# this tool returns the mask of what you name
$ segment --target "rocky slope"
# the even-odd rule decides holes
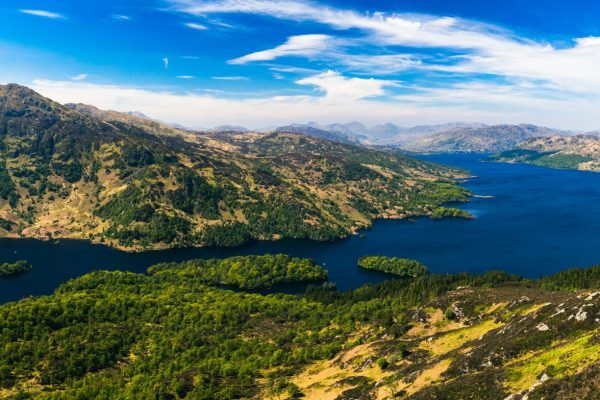
[[[0,236],[48,238],[85,238],[128,249],[160,248],[178,246],[236,245],[249,240],[288,237],[328,240],[344,236],[371,223],[372,218],[397,218],[430,214],[445,201],[466,199],[467,193],[451,183],[461,172],[387,152],[368,149],[295,133],[221,132],[203,134],[176,129],[148,119],[80,105],[63,106],[19,85],[0,86]]]
[[[416,152],[437,153],[471,152],[476,153],[494,153],[514,148],[521,143],[532,138],[543,136],[547,136],[558,132],[553,130],[532,125],[496,125],[476,128],[456,128],[434,134],[415,137],[398,144],[405,150]]]
[[[294,124],[292,125],[284,126],[276,128],[273,132],[279,132],[296,133],[329,140],[341,143],[350,144],[358,144],[361,142],[355,136],[332,130],[327,130],[305,125]]]
[[[555,136],[532,139],[520,144],[514,149],[500,153],[490,158],[494,161],[520,163],[525,163],[547,167],[596,171],[600,172],[600,137],[595,135],[580,135],[567,137],[561,136]]]
[[[394,338],[367,330],[356,338],[362,338],[363,343],[343,351],[331,360],[313,363],[290,379],[308,399],[388,399],[397,398],[415,400],[455,400],[597,399],[600,392],[600,292],[590,290],[572,293],[542,291],[538,289],[515,287],[492,288],[461,288],[435,299],[428,304],[413,311],[410,329],[402,336]]]

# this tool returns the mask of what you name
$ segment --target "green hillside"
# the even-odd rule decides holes
[[[31,298],[0,306],[0,397],[18,399],[236,399],[240,398],[285,399],[304,397],[308,399],[505,399],[512,394],[537,399],[594,399],[600,377],[599,292],[592,289],[600,286],[600,268],[567,271],[540,281],[531,281],[499,272],[478,276],[463,274],[408,277],[341,293],[328,286],[310,288],[305,295],[262,295],[219,288],[222,279],[206,279],[210,276],[229,276],[237,286],[245,286],[254,279],[249,271],[260,270],[263,276],[285,276],[294,281],[314,278],[310,262],[283,256],[261,256],[206,262],[198,261],[152,267],[149,274],[98,271],[63,284],[53,295]]]
[[[446,201],[465,201],[469,193],[453,184],[454,177],[465,176],[463,172],[420,161],[404,156],[292,133],[201,133],[178,130],[153,121],[82,105],[62,106],[20,85],[0,85],[0,235],[7,237],[64,238],[85,238],[126,249],[162,248],[180,246],[236,245],[252,240],[271,240],[283,237],[329,240],[345,236],[370,224],[373,218],[400,218],[430,214]]]

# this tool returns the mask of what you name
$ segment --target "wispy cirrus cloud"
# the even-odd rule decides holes
[[[200,31],[207,30],[208,28],[207,26],[197,23],[193,23],[189,22],[191,23],[185,23],[184,25],[189,28],[191,29]]]
[[[65,19],[65,16],[59,13],[49,11],[45,10],[31,9],[20,9],[19,11],[24,14],[26,14],[41,17],[52,19]]]
[[[233,81],[238,81],[249,80],[249,78],[244,76],[214,76],[211,78],[216,80]]]
[[[127,15],[119,14],[114,14],[116,15],[112,15],[112,17],[114,20],[121,21],[127,21],[131,20],[131,17]]]
[[[299,56],[310,57],[320,53],[332,46],[332,39],[330,36],[321,34],[308,34],[289,37],[285,43],[272,49],[255,52],[229,61],[230,64],[243,64],[256,61],[266,61],[273,60],[280,57],[293,56]]]
[[[76,81],[82,81],[87,79],[88,78],[88,74],[83,73],[75,76],[71,77],[71,80]]]
[[[352,39],[357,47],[371,42],[370,52],[359,57],[348,45],[345,49],[339,49],[337,56],[340,66],[353,64],[366,72],[376,74],[383,68],[393,73],[408,68],[452,74],[486,74],[535,80],[545,80],[565,90],[580,93],[597,93],[600,89],[600,38],[594,37],[574,38],[571,46],[557,47],[521,36],[500,27],[455,17],[374,12],[364,13],[323,5],[309,1],[295,0],[280,1],[272,0],[219,0],[215,1],[197,0],[171,0],[173,8],[189,15],[200,15],[236,13],[259,15],[286,20],[320,24],[340,32],[352,30],[362,32],[362,36],[358,36]],[[331,58],[330,47],[323,45],[325,40],[317,41],[317,46],[289,50],[291,38],[282,45],[241,56],[230,62],[241,64],[249,62],[270,60],[287,55],[292,55],[316,58]],[[397,50],[398,46],[414,48],[415,54],[410,58]],[[440,49],[442,56],[431,59],[427,59],[428,49]]]

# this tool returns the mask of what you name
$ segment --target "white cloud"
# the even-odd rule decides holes
[[[198,23],[185,23],[184,25],[192,29],[201,31],[209,29],[206,26]]]
[[[396,82],[371,78],[367,79],[357,78],[349,78],[343,76],[337,72],[331,70],[324,73],[298,80],[296,83],[302,85],[312,85],[316,86],[324,93],[327,99],[348,101],[349,100],[356,100],[370,97],[381,96],[385,94],[385,86],[395,86]]]
[[[164,68],[167,69],[168,69],[169,65],[169,61],[168,57],[164,57],[162,60]]]
[[[393,102],[373,99],[330,98],[326,96],[278,96],[242,99],[217,97],[223,95],[221,91],[203,90],[208,94],[187,93],[181,94],[165,91],[157,91],[111,85],[100,85],[83,82],[36,80],[29,86],[42,94],[62,103],[79,102],[124,112],[134,109],[154,118],[193,127],[233,124],[254,127],[288,124],[292,122],[314,121],[323,123],[361,121],[372,124],[388,121],[407,126],[413,125],[443,123],[450,121],[463,121],[492,123],[518,123],[527,122],[563,129],[598,130],[597,109],[595,104],[584,99],[568,98],[538,98],[536,92],[530,93],[527,85],[519,85],[521,92],[516,96],[512,88],[484,84],[478,87],[473,84],[444,89],[430,89],[410,95],[397,96]],[[517,104],[518,112],[511,104]],[[481,93],[489,93],[482,98]]]
[[[131,17],[126,15],[118,14],[116,14],[112,16],[113,19],[119,21],[127,21],[131,20]]]
[[[80,81],[84,80],[88,78],[88,74],[86,74],[82,73],[72,77],[70,78],[75,81]]]
[[[289,37],[285,43],[272,49],[252,53],[229,61],[230,64],[243,64],[254,61],[265,61],[287,56],[300,56],[311,57],[323,51],[331,46],[331,37],[327,35],[317,34],[308,34]]]
[[[213,25],[223,28],[229,29],[233,29],[236,27],[232,25],[224,22],[219,19],[210,19],[208,22]]]
[[[194,79],[194,76],[188,75],[178,75],[180,76],[176,76],[176,78],[181,79]]]
[[[195,0],[170,0],[177,10],[193,15],[203,15],[213,13],[243,13],[263,15],[287,20],[317,22],[339,29],[361,29],[377,36],[383,43],[433,47],[472,48],[488,48],[493,47],[505,49],[513,45],[501,35],[490,31],[489,27],[475,22],[446,17],[435,17],[415,14],[409,15],[376,13],[364,14],[349,10],[338,9],[303,1],[253,0],[225,0],[217,1]]]
[[[21,9],[20,12],[26,14],[53,19],[65,19],[65,17],[61,14],[44,10],[25,9]]]
[[[217,80],[234,81],[249,80],[249,78],[248,77],[240,76],[215,76],[211,78]]]
[[[325,6],[303,0],[219,0],[215,1],[197,0],[169,0],[178,11],[192,15],[205,15],[215,13],[247,13],[300,22],[320,23],[336,30],[359,30],[363,35],[352,40],[357,44],[370,43],[373,54],[358,57],[346,53],[338,54],[342,65],[352,63],[375,74],[383,67],[392,72],[410,68],[466,74],[487,74],[547,81],[563,89],[578,93],[597,94],[600,89],[600,38],[594,37],[573,39],[573,47],[560,48],[518,36],[499,27],[465,19],[414,14],[364,13]],[[237,58],[234,63],[269,60],[285,55],[290,55],[326,58],[331,56],[331,48],[317,41],[317,46],[286,50],[290,45],[289,40],[285,44]],[[393,57],[406,57],[399,53],[389,55],[396,45],[423,49],[437,48],[449,50],[458,55],[447,55],[437,61],[424,62]],[[378,50],[387,50],[377,54]]]

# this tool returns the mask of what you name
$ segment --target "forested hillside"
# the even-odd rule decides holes
[[[276,133],[230,132],[200,133],[178,130],[150,120],[82,105],[63,106],[20,85],[0,86],[0,236],[55,238],[86,238],[126,249],[160,248],[178,246],[236,245],[251,240],[270,240],[286,237],[326,240],[342,237],[370,224],[373,218],[399,218],[430,214],[445,201],[466,201],[468,193],[453,184],[453,179],[465,173],[388,152],[368,149],[295,133],[280,132]]]
[[[600,381],[600,338],[599,334],[600,292],[600,268],[567,271],[535,282],[498,272],[479,276],[464,274],[406,277],[342,293],[332,290],[330,285],[310,288],[305,295],[261,295],[219,288],[220,280],[206,277],[228,276],[241,288],[254,279],[247,271],[260,270],[264,276],[285,276],[294,281],[315,276],[311,262],[282,256],[263,256],[214,261],[197,261],[152,267],[149,274],[97,271],[63,284],[53,295],[28,299],[0,306],[0,398],[23,399],[276,399],[418,399],[516,399],[595,399]]]

